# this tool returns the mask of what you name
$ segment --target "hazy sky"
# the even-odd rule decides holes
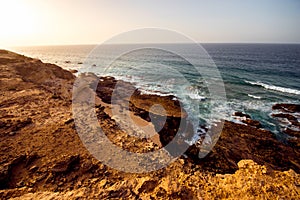
[[[79,0],[0,0],[0,20],[1,24],[0,35],[0,48],[8,46],[69,44],[93,44],[102,42],[117,34],[134,29],[146,27],[156,27],[176,30],[200,42],[251,42],[300,43],[300,1],[296,0],[211,0],[204,1],[198,0]]]

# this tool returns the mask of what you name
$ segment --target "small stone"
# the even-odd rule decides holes
[[[13,131],[9,133],[9,136],[13,136],[17,133]]]
[[[19,188],[24,187],[24,183],[22,179],[21,182],[20,180],[17,184],[16,182],[16,187]]]
[[[104,179],[100,181],[98,185],[99,188],[101,188],[105,186],[107,182],[107,181],[108,180]]]
[[[179,158],[178,160],[180,164],[184,165],[184,159]]]
[[[77,186],[80,186],[78,187],[82,186],[82,182],[80,181],[78,181]]]
[[[38,168],[35,164],[34,166],[30,167],[29,171],[32,172],[34,172],[38,170]]]
[[[246,118],[251,119],[251,116],[245,113],[238,111],[234,113],[233,112],[233,116],[241,117],[245,117]]]

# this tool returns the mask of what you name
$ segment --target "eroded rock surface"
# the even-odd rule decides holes
[[[74,77],[71,73],[56,66],[10,52],[1,49],[0,54],[0,187],[0,199],[7,199],[11,198],[20,199],[106,199],[110,198],[125,199],[208,199],[228,198],[239,199],[268,198],[299,199],[299,148],[291,147],[277,141],[271,132],[257,129],[255,127],[226,122],[220,138],[212,152],[204,160],[197,160],[194,153],[189,158],[181,157],[165,168],[153,172],[138,174],[125,173],[104,165],[89,153],[78,136],[72,116],[71,100]],[[144,139],[136,140],[136,136],[128,136],[126,132],[118,127],[117,121],[111,117],[105,106],[98,104],[95,109],[99,119],[99,124],[111,141],[122,148],[141,153],[157,150],[161,147],[150,139]],[[150,105],[143,106],[143,101],[148,102],[152,101],[165,102],[158,97],[136,95],[132,101],[135,106],[129,107],[136,116],[147,122]],[[108,102],[111,91],[109,86],[105,89],[97,91],[102,100]],[[176,127],[176,121],[172,121],[174,117],[178,117],[175,112],[169,115],[168,129]],[[167,143],[173,136],[164,138],[160,137],[162,143]],[[176,105],[176,101],[169,101],[170,107]],[[115,155],[104,155],[113,159]],[[113,78],[109,84],[114,84]],[[130,165],[130,160],[126,164]]]
[[[278,121],[281,126],[282,132],[283,132],[289,136],[288,141],[288,143],[298,149],[299,149],[300,145],[300,105],[290,104],[276,104],[271,108],[277,113],[273,113],[272,116]]]

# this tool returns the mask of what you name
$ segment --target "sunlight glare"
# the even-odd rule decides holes
[[[32,34],[34,31],[35,25],[35,21],[32,10],[30,9],[30,5],[24,3],[26,2],[22,1],[14,0],[10,0],[8,1],[0,1],[0,17],[1,27],[0,36],[3,37],[9,37],[24,36]]]

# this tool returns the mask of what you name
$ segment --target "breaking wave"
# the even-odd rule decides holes
[[[300,91],[295,89],[288,88],[277,86],[271,85],[264,83],[263,83],[259,81],[256,82],[250,81],[245,80],[246,83],[253,85],[260,86],[266,89],[271,90],[278,91],[280,92],[293,94],[300,95]]]

